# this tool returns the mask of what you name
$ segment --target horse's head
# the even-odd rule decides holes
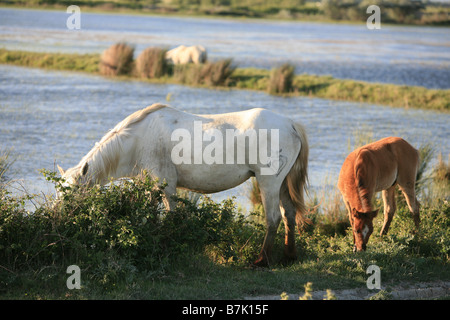
[[[364,212],[360,212],[353,208],[350,219],[351,219],[351,223],[353,232],[354,244],[355,244],[354,251],[362,251],[366,250],[366,246],[368,242],[369,238],[373,231],[373,220],[378,213],[378,209],[374,211]]]
[[[58,164],[57,167],[63,180],[62,186],[65,187],[88,184],[90,181],[88,174],[89,166],[87,162],[82,166],[78,166],[65,170],[63,170]],[[62,191],[58,189],[56,196],[56,200],[60,199],[62,195]]]

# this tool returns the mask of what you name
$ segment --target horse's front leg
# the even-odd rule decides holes
[[[155,167],[152,171],[152,176],[158,180],[161,185],[165,184],[163,191],[164,196],[163,201],[164,205],[168,211],[174,210],[176,206],[176,202],[173,198],[173,196],[176,196],[177,178],[177,173],[175,167],[171,166],[160,165],[156,170]]]
[[[176,206],[176,202],[173,198],[176,194],[176,183],[175,185],[171,184],[169,184],[168,183],[163,192],[164,193],[164,197],[163,202],[167,210],[170,211],[174,210]]]

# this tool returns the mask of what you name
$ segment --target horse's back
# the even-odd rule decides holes
[[[198,63],[202,63],[206,61],[206,49],[202,46],[198,45],[187,47],[183,45],[182,45],[170,50],[166,54],[166,58],[172,61],[172,63],[177,64]]]
[[[418,164],[419,156],[418,151],[405,140],[401,138],[397,137],[388,137],[367,145],[360,148],[362,150],[368,150],[372,153],[374,161],[376,161],[380,166],[395,165],[400,168],[405,167],[414,167]]]
[[[375,163],[388,165],[394,163],[401,164],[409,162],[415,162],[418,157],[418,151],[402,138],[394,137],[387,137],[356,149],[351,153],[346,161],[350,161],[360,165],[363,163]]]
[[[178,129],[190,132],[190,137],[195,138],[197,133],[202,135],[207,133],[215,136],[221,136],[219,140],[215,140],[213,144],[201,137],[203,144],[199,158],[203,156],[206,149],[210,150],[213,146],[219,150],[222,158],[216,158],[217,162],[207,163],[199,160],[196,166],[191,166],[195,161],[196,150],[191,153],[189,161],[177,163],[176,168],[178,175],[178,187],[186,188],[207,193],[222,191],[233,187],[243,182],[253,175],[260,175],[263,169],[274,166],[276,174],[270,175],[274,179],[284,179],[299,153],[301,146],[301,141],[290,119],[262,108],[258,108],[242,111],[219,114],[191,114],[168,108],[160,111],[166,114],[163,121],[159,121],[160,125],[166,127],[159,132],[173,132]],[[279,151],[279,155],[273,165],[262,161],[261,156],[274,157]],[[171,141],[171,145],[178,145],[179,141]],[[222,145],[215,144],[220,140]],[[249,141],[256,141],[255,145]],[[263,151],[263,147],[268,149]]]

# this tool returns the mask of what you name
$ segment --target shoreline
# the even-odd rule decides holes
[[[173,5],[165,6],[137,4],[133,6],[128,3],[114,2],[105,1],[104,3],[91,4],[82,0],[77,2],[83,12],[101,14],[107,14],[176,17],[183,17],[221,19],[258,21],[259,20],[291,22],[303,22],[337,24],[348,24],[352,25],[366,23],[366,20],[335,19],[328,17],[324,12],[321,5],[313,4],[305,4],[298,7],[258,7],[246,6],[242,7],[224,6],[188,6],[186,7]],[[38,5],[30,5],[18,3],[13,0],[8,3],[1,4],[0,8],[13,9],[57,11],[61,10],[65,11],[69,4],[64,3],[42,3]],[[383,21],[383,25],[391,26],[432,27],[448,27],[450,24],[448,17],[447,20],[427,21],[416,20],[403,22],[392,20]],[[433,5],[431,11],[439,10],[447,12],[447,16],[450,11],[450,6],[443,6]],[[427,7],[423,10],[427,11]]]
[[[393,107],[421,109],[445,112],[450,112],[450,90],[436,89],[428,89],[424,87],[380,83],[376,83],[347,79],[340,79],[329,76],[305,74],[295,74],[292,81],[292,88],[290,92],[277,94],[284,97],[307,96],[326,99],[385,105]],[[99,75],[100,54],[71,54],[36,52],[0,49],[0,63],[4,64],[55,70],[84,72]],[[157,78],[147,79],[134,74],[110,77],[119,80],[135,80],[153,83],[187,85],[195,87],[230,89],[243,89],[267,92],[271,70],[254,68],[242,68],[236,67],[229,77],[229,81],[224,85],[219,86],[184,83],[172,75],[167,75]]]

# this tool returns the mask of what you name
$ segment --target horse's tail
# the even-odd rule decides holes
[[[305,224],[309,224],[312,222],[306,216],[307,210],[304,199],[304,192],[307,192],[308,176],[307,172],[309,152],[309,147],[306,132],[302,125],[298,123],[294,123],[294,128],[301,140],[301,148],[296,160],[289,172],[286,178],[287,185],[290,197],[296,209],[296,222],[299,229]]]

